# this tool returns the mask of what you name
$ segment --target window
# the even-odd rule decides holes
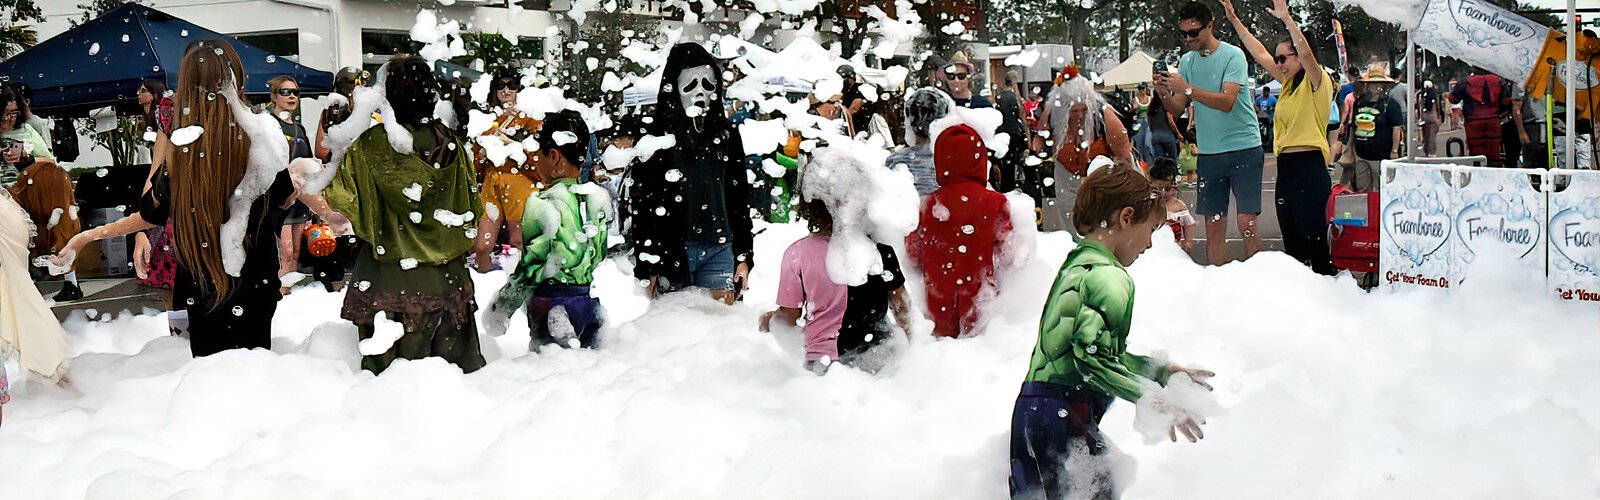
[[[298,60],[299,52],[299,43],[298,30],[286,30],[244,33],[233,34],[234,37],[247,44],[261,49],[276,56],[288,58],[292,60]]]
[[[400,53],[409,53],[414,54],[421,50],[424,45],[411,39],[409,33],[404,31],[373,30],[363,29],[361,33],[361,45],[363,54],[374,56],[390,56]]]
[[[519,50],[523,55],[538,59],[545,58],[546,39],[541,37],[519,37],[517,43]]]

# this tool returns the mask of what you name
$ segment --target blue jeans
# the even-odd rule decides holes
[[[734,290],[733,277],[736,265],[730,244],[704,244],[689,242],[686,253],[688,272],[690,276],[689,286],[711,290]]]
[[[1159,158],[1167,158],[1175,162],[1178,160],[1179,152],[1179,148],[1177,140],[1174,134],[1169,131],[1162,130],[1160,131],[1152,131],[1148,139],[1150,144],[1150,150],[1151,156],[1147,158],[1152,163]]]

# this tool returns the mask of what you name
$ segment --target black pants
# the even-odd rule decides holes
[[[1523,147],[1518,130],[1521,125],[1517,123],[1507,122],[1501,125],[1502,128],[1503,166],[1507,168],[1518,168],[1523,166],[1521,162],[1522,161]]]
[[[1328,174],[1323,154],[1319,151],[1283,153],[1277,157],[1276,208],[1285,249],[1285,253],[1307,265],[1316,273],[1332,276],[1337,272],[1332,265],[1327,238],[1328,222],[1326,209],[1331,190],[1331,180]]]
[[[1083,392],[1074,393],[1054,384],[1025,382],[1014,407],[1010,444],[1010,493],[1013,500],[1053,500],[1069,498],[1110,499],[1117,497],[1106,460],[1110,447],[1097,426],[1110,403],[1111,397]]]

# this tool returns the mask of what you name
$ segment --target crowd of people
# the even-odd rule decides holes
[[[1343,86],[1327,71],[1284,0],[1269,9],[1290,36],[1269,46],[1257,38],[1229,0],[1220,0],[1221,19],[1204,2],[1188,2],[1174,21],[1187,50],[1177,60],[1156,62],[1152,80],[1130,95],[1112,91],[1071,65],[1049,82],[1025,82],[1016,71],[1003,73],[987,92],[964,51],[927,64],[926,87],[879,93],[847,64],[837,71],[843,84],[835,95],[808,94],[807,120],[828,133],[795,132],[766,154],[748,154],[740,123],[783,116],[728,97],[724,64],[696,42],[671,47],[654,107],[597,130],[576,110],[537,113],[518,101],[533,79],[518,73],[492,74],[487,102],[470,102],[465,83],[440,79],[422,57],[400,54],[372,75],[354,68],[339,71],[329,104],[310,129],[301,118],[299,82],[288,76],[271,79],[264,109],[249,108],[238,54],[222,40],[196,42],[185,52],[173,92],[160,80],[145,81],[136,92],[153,161],[127,217],[82,231],[71,175],[51,158],[50,125],[29,112],[26,89],[0,89],[5,193],[0,201],[0,356],[45,379],[66,382],[67,337],[32,284],[39,265],[66,280],[58,304],[82,297],[72,270],[78,252],[98,240],[134,235],[134,270],[141,285],[171,289],[168,324],[198,358],[231,349],[270,348],[277,303],[305,275],[344,296],[341,317],[358,327],[362,368],[378,375],[399,359],[442,358],[469,373],[485,366],[479,333],[503,334],[516,310],[526,312],[533,350],[602,347],[605,310],[591,288],[601,262],[623,253],[647,298],[690,290],[730,305],[742,300],[755,261],[756,218],[782,224],[797,214],[809,231],[781,256],[776,302],[756,326],[763,331],[797,327],[806,342],[801,368],[821,376],[837,363],[875,373],[890,364],[915,315],[925,314],[936,337],[970,337],[984,328],[984,304],[1004,280],[1005,250],[1021,224],[1072,232],[1078,240],[1051,289],[1013,418],[1010,471],[1014,498],[1058,498],[1066,493],[1115,496],[1109,475],[1087,483],[1070,479],[1076,460],[1110,453],[1098,424],[1112,400],[1158,400],[1175,374],[1206,388],[1210,372],[1126,352],[1135,293],[1127,271],[1164,225],[1187,252],[1202,225],[1208,264],[1226,264],[1230,224],[1242,235],[1245,258],[1262,250],[1263,173],[1269,157],[1276,165],[1275,209],[1286,253],[1321,275],[1338,273],[1330,253],[1328,203],[1336,183],[1351,194],[1378,190],[1378,162],[1404,156],[1406,119],[1420,118],[1424,154],[1433,155],[1440,129],[1465,128],[1470,150],[1497,166],[1540,166],[1542,105],[1483,70],[1441,88],[1401,88],[1385,63],[1350,72]],[[919,201],[917,226],[897,240],[872,240],[873,273],[842,281],[829,255],[840,231],[859,231],[859,207],[845,205],[818,172],[867,178],[870,169],[907,171]],[[496,270],[510,277],[480,314],[472,274]],[[1172,438],[1200,439],[1203,417],[1164,400],[1174,414]],[[883,165],[866,165],[831,142],[859,141],[892,149]],[[1238,45],[1217,38],[1216,23],[1231,23]],[[1032,220],[1016,220],[1020,202],[1037,207]],[[1281,91],[1251,79],[1252,62]],[[1178,195],[1186,183],[1198,187],[1193,206]],[[1012,147],[996,150],[989,136],[1007,133]],[[908,297],[907,279],[922,280],[922,297]],[[472,124],[471,115],[489,115],[488,127]],[[6,401],[6,379],[0,370],[0,404]]]

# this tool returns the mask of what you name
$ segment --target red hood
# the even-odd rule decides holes
[[[962,124],[953,126],[941,132],[933,147],[934,155],[933,161],[937,174],[936,179],[940,187],[963,183],[986,183],[989,168],[987,152],[979,134],[969,126]]]

